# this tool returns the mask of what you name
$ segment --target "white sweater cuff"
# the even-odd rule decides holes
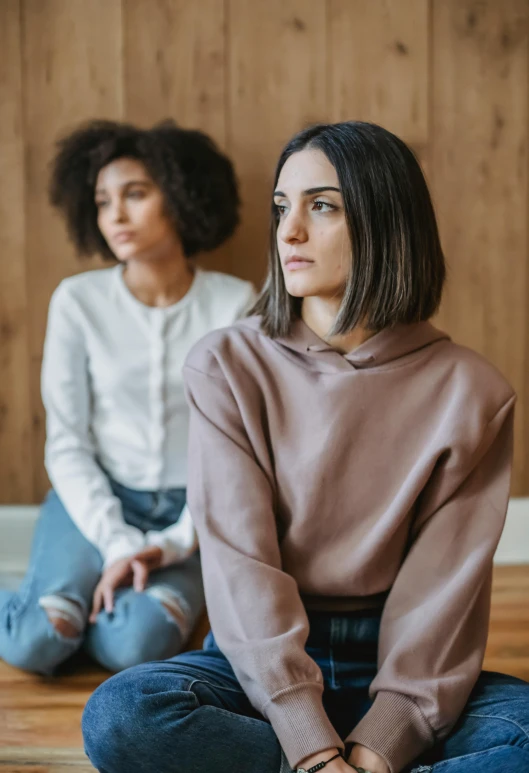
[[[177,523],[160,531],[148,531],[146,535],[146,546],[153,545],[161,548],[162,552],[162,567],[182,562],[195,552],[198,546],[198,540],[191,517],[189,509],[186,505]]]
[[[104,554],[104,568],[108,568],[112,564],[119,560],[133,555],[143,550],[146,545],[145,537],[139,530],[138,533],[123,534],[109,544]]]

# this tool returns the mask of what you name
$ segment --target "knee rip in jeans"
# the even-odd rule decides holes
[[[77,602],[71,599],[57,594],[53,595],[44,596],[39,599],[39,606],[44,609],[55,630],[59,633],[67,638],[76,638],[83,630],[85,626],[85,618],[81,605]]]
[[[163,585],[153,585],[146,589],[146,594],[158,600],[170,617],[172,622],[177,622],[183,637],[185,638],[189,632],[189,606],[183,597],[171,588]]]

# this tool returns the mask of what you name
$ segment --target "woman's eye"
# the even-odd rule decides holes
[[[96,200],[95,203],[96,208],[99,209],[100,209],[106,206],[109,202],[106,200]]]
[[[286,205],[282,204],[274,204],[275,209],[276,213],[280,216],[284,215],[287,209]]]
[[[129,191],[128,195],[130,199],[131,198],[136,199],[140,199],[144,197],[144,195],[143,191],[135,190],[137,191]]]
[[[327,202],[317,200],[313,202],[313,207],[318,211],[325,212],[329,211],[333,211],[337,209],[337,207]]]

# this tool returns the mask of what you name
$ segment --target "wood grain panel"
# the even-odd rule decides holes
[[[308,124],[327,119],[326,51],[326,20],[325,5],[317,0],[276,0],[255,4],[242,0],[229,0],[228,42],[229,74],[228,117],[228,147],[235,159],[241,178],[244,203],[244,221],[235,242],[234,272],[259,283],[265,272],[268,228],[273,172],[280,150],[291,135]]]
[[[34,428],[33,446],[36,473],[35,494],[39,500],[48,486],[42,463],[44,436],[44,416],[40,398],[39,379],[42,347],[49,297],[62,278],[78,271],[100,265],[96,262],[78,261],[71,246],[67,241],[63,224],[48,205],[46,194],[49,162],[56,138],[83,120],[97,117],[120,118],[122,110],[121,0],[24,0],[23,9],[25,128],[27,160],[27,258],[31,304],[30,325],[32,408]]]
[[[528,105],[528,0],[290,0],[89,0],[3,0],[0,4],[0,179],[3,186],[0,202],[0,503],[38,501],[48,485],[43,468],[44,416],[40,400],[39,377],[47,308],[52,290],[63,277],[101,264],[77,261],[58,217],[50,209],[46,201],[47,167],[56,137],[87,117],[123,117],[146,126],[168,115],[187,126],[198,126],[213,136],[234,158],[239,174],[244,202],[242,227],[233,241],[204,260],[205,265],[260,281],[265,271],[271,178],[279,150],[291,135],[309,122],[358,118],[377,121],[403,137],[418,153],[432,186],[451,274],[439,322],[458,340],[483,353],[503,371],[519,392],[513,493],[529,495],[529,377],[524,373],[529,362],[528,303],[527,165]]]
[[[5,0],[0,6],[0,192],[0,448],[0,503],[31,501],[33,497],[33,472],[31,451],[31,427],[29,357],[28,302],[26,279],[25,244],[26,221],[24,210],[24,151],[22,127],[22,95],[20,7],[19,0]]]
[[[528,4],[523,0],[508,0],[498,3],[493,0],[435,0],[433,6],[433,78],[432,82],[433,140],[431,173],[442,238],[450,269],[448,286],[439,321],[458,341],[476,349],[497,365],[522,397],[517,408],[515,462],[513,488],[515,493],[527,492],[527,454],[529,446],[525,438],[526,404],[525,343],[527,339],[527,181],[528,80]]]
[[[428,80],[429,70],[428,47],[429,3],[425,0],[369,0],[329,0],[329,87],[331,95],[330,115],[332,121],[353,120],[366,120],[381,124],[421,151],[428,139]]]
[[[50,758],[38,748],[29,748],[25,754],[12,753],[11,747],[0,751],[0,773],[93,773],[94,769],[85,755],[78,751],[61,755],[58,759]],[[36,759],[43,759],[42,764],[31,764]]]
[[[218,0],[202,0],[192,3],[182,0],[159,0],[155,4],[149,0],[129,0],[124,5],[124,105],[126,119],[143,126],[150,126],[161,119],[172,118],[185,127],[202,129],[224,149],[226,142],[225,77],[225,6]],[[201,258],[200,263],[207,268],[230,271],[230,244]]]
[[[191,3],[181,0],[159,0],[155,4],[149,0],[127,0],[124,6],[124,106],[127,119],[145,126],[170,116],[183,125],[204,130],[223,146],[225,142],[225,68],[224,3],[213,0],[201,0]]]

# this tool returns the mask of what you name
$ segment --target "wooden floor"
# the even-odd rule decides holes
[[[40,678],[23,673],[0,662],[0,773],[87,773],[93,770],[83,754],[80,727],[80,718],[85,703],[90,694],[108,675],[86,659],[80,658],[54,679]],[[501,671],[529,680],[529,566],[519,567],[497,567],[495,573],[491,626],[485,666],[489,670]],[[201,641],[205,632],[203,625],[193,638],[195,644]]]

